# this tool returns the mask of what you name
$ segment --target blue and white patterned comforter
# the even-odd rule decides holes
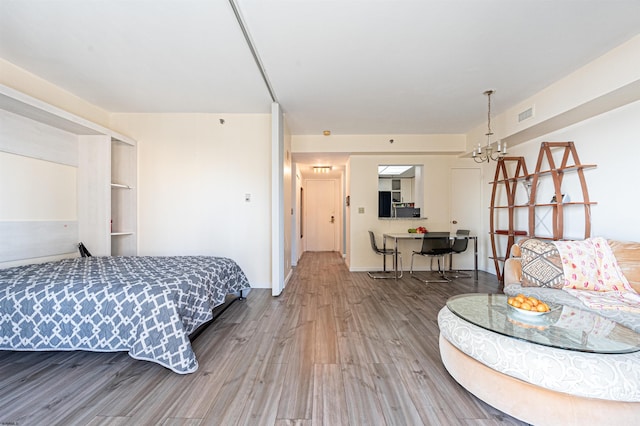
[[[238,265],[230,259],[217,257],[192,256],[188,257],[91,257],[70,259],[42,264],[28,265],[0,270],[0,349],[39,351],[52,350],[127,351],[132,358],[156,362],[178,373],[184,374],[196,371],[198,364],[188,336],[199,326],[212,318],[212,309],[224,302],[225,296],[250,287],[248,280]]]

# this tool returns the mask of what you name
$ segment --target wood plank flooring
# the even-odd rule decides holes
[[[467,392],[452,379],[441,364],[438,346],[437,313],[451,295],[472,292],[499,292],[495,276],[481,272],[479,282],[461,278],[451,283],[423,283],[406,275],[400,280],[373,280],[364,273],[349,273],[338,253],[305,253],[281,297],[271,297],[270,290],[254,289],[245,302],[236,302],[199,336],[193,345],[199,361],[199,371],[188,375],[178,375],[154,363],[133,360],[124,353],[58,352],[0,352],[0,425],[301,425],[525,425],[494,409]]]

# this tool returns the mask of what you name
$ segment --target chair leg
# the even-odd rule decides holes
[[[368,272],[368,277],[375,279],[395,279],[397,275],[397,278],[402,278],[403,274],[402,265],[402,258],[399,254],[398,256],[400,268],[400,273],[398,276],[395,271],[388,271],[384,270],[379,272]],[[385,261],[384,254],[383,257],[383,269],[384,269]]]
[[[448,276],[447,278],[446,271],[446,264],[445,257],[444,255],[440,257],[438,257],[438,271],[442,278],[448,282],[450,282],[450,280]],[[440,259],[442,259],[442,269],[440,269]]]
[[[403,277],[403,270],[402,257],[399,253],[398,256],[399,265],[400,271],[399,269],[400,274],[398,275],[397,276],[398,279]]]
[[[386,271],[386,259],[384,255],[382,255],[383,265],[383,270],[379,272],[368,272],[368,276],[371,278],[376,279],[390,279],[394,278],[394,273],[393,275],[391,271]]]
[[[394,279],[395,277],[392,271],[382,271],[378,273],[372,272],[367,272],[369,277],[375,279]]]
[[[443,279],[433,279],[435,280],[427,279],[421,279],[415,275],[412,277],[424,283],[446,283],[450,282],[450,280],[442,278]]]
[[[446,283],[451,281],[447,279],[438,271],[438,273],[444,278],[435,280],[426,279],[422,279],[414,275],[413,276],[413,278],[417,279],[422,282],[427,283]],[[430,269],[429,273],[433,272],[433,259],[435,258],[430,256]],[[413,274],[413,254],[412,256],[412,260],[411,273]],[[440,269],[439,264],[439,259],[438,262],[438,269]]]
[[[453,254],[455,254],[456,253],[452,253],[450,259],[450,266],[448,278],[471,278],[471,275],[465,273],[460,270],[454,270],[452,265],[453,263]]]
[[[444,255],[438,257],[438,272],[442,278],[442,279],[447,281],[448,282],[452,281],[447,276],[447,263]],[[442,269],[440,269],[440,259],[442,259]]]
[[[471,275],[466,274],[461,272],[462,271],[454,270],[450,270],[448,275],[446,276],[449,278],[471,278]],[[450,274],[454,273],[453,274],[453,275]]]

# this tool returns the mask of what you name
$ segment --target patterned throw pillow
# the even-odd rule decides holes
[[[558,241],[554,244],[561,255],[565,272],[564,289],[585,290],[603,292],[615,291],[622,292],[630,291],[631,287],[619,266],[610,246],[603,237],[595,237],[580,241]]]
[[[559,252],[553,243],[543,241],[536,239],[529,239],[520,242],[522,271],[522,287],[544,287],[560,289],[563,287],[564,277],[562,264]]]

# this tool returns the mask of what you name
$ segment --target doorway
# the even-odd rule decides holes
[[[338,232],[340,229],[340,210],[337,204],[339,188],[337,180],[321,180],[307,179],[304,192],[305,197],[304,201],[304,218],[300,218],[304,221],[306,249],[308,251],[339,251],[339,236]]]
[[[478,168],[451,168],[451,205],[450,230],[453,235],[459,229],[466,229],[470,230],[472,235],[480,236],[482,229],[482,215],[481,198],[482,194],[481,181],[481,170]],[[473,243],[471,240],[466,251],[460,254],[455,254],[453,260],[455,269],[462,269],[467,270],[474,269]],[[478,247],[480,247],[480,241],[478,241]]]

